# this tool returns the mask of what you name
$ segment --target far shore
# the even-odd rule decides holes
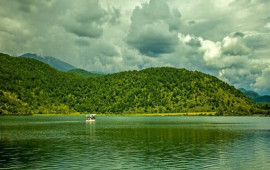
[[[190,112],[186,113],[124,113],[114,114],[110,113],[106,114],[102,113],[95,113],[97,117],[114,116],[152,116],[220,116],[215,114],[217,113],[215,112]],[[34,117],[41,116],[85,116],[91,113],[80,113],[76,112],[78,113],[64,114],[42,114],[24,115],[0,115],[3,116],[36,116]],[[221,115],[225,117],[228,116],[241,116],[246,117],[244,116],[253,117],[269,117],[270,115],[257,114],[254,114],[250,115]]]
[[[104,113],[98,114],[97,112],[96,116],[215,116],[216,114],[216,112],[191,112],[187,113],[130,113],[112,114],[111,113],[105,114]],[[87,114],[73,113],[71,114],[35,114],[32,116],[84,116]]]

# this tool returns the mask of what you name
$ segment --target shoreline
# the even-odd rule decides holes
[[[111,113],[106,114],[102,113],[100,114],[96,113],[96,116],[215,116],[216,114],[216,112],[190,112],[188,113],[131,113],[113,114],[109,114]],[[87,114],[82,114],[76,113],[74,114],[34,114],[29,116],[84,116]]]
[[[98,114],[99,113],[95,113],[97,117],[114,116],[131,116],[135,117],[138,116],[220,116],[215,114],[217,113],[215,112],[189,112],[185,113],[128,113],[114,114],[110,113],[106,114],[102,113]],[[0,115],[3,116],[32,116],[36,117],[41,116],[39,117],[52,116],[82,116],[82,117],[86,116],[87,113],[73,113],[69,114],[42,114],[24,115]],[[224,117],[232,116],[251,117],[269,117],[269,115],[255,114],[251,114],[253,115],[221,115]]]

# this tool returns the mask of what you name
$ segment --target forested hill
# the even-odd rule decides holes
[[[67,72],[82,76],[83,77],[95,77],[105,75],[103,74],[102,74],[91,72],[81,69],[74,69],[70,70]]]
[[[130,71],[90,78],[86,78],[69,73],[60,72],[56,70],[48,65],[33,59],[17,57],[11,57],[4,54],[0,54],[0,77],[1,81],[0,88],[0,114],[33,114],[62,113],[66,114],[74,112],[87,113],[153,113],[194,112],[202,112],[213,111],[219,114],[234,115],[239,115],[257,113],[265,113],[258,106],[238,90],[212,76],[195,71],[195,72],[183,69],[167,68],[152,68],[139,71]]]

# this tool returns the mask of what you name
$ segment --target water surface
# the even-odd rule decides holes
[[[96,122],[85,122],[84,117],[76,116],[52,116],[38,117],[34,117],[0,117],[0,169],[12,169],[16,168],[33,169],[39,169],[43,168],[52,169],[67,169],[71,168],[76,169],[130,169],[268,169],[270,166],[270,117],[187,117],[183,116],[179,117],[174,116],[154,117],[97,117]]]

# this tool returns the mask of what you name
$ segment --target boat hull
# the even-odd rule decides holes
[[[86,120],[86,122],[92,122],[96,120],[93,120],[89,119],[91,120]]]

